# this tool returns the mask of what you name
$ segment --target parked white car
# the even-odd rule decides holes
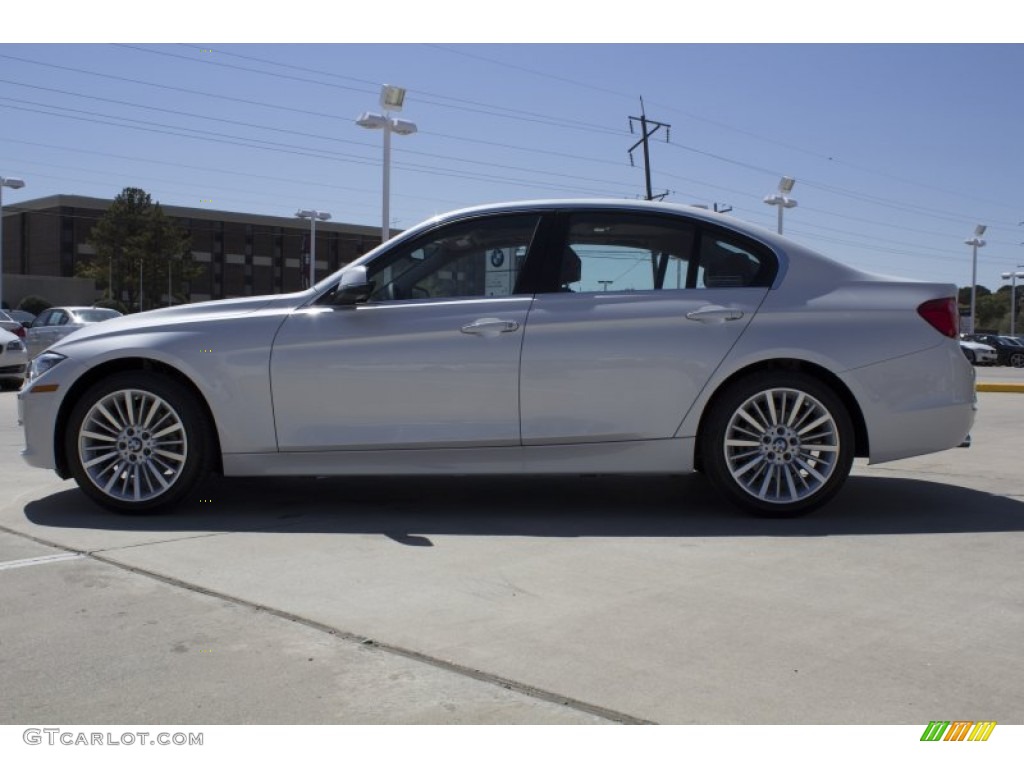
[[[49,346],[85,326],[123,316],[120,312],[107,308],[70,306],[71,307],[52,307],[40,312],[25,332],[30,355],[34,356]]]
[[[22,323],[14,318],[7,310],[0,310],[0,329],[5,330],[20,338],[24,338],[25,334],[25,329]]]
[[[998,353],[996,349],[988,345],[978,342],[962,339],[960,339],[960,346],[967,360],[973,364],[978,365],[996,365],[998,362]]]
[[[794,516],[818,507],[839,492],[857,455],[879,463],[950,448],[964,442],[975,418],[974,372],[959,348],[955,285],[891,280],[846,267],[780,236],[720,214],[666,203],[586,200],[515,203],[466,209],[431,220],[380,246],[305,292],[180,306],[97,323],[57,343],[33,361],[31,378],[18,397],[28,463],[74,479],[89,497],[111,509],[129,512],[165,508],[187,500],[210,469],[230,476],[617,473],[643,474],[701,472],[730,500],[759,515]]]
[[[28,354],[24,343],[19,337],[7,330],[0,328],[0,388],[15,387],[20,387],[27,375],[28,361]]]

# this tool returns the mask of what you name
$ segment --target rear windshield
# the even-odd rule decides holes
[[[81,321],[88,323],[99,322],[121,316],[121,314],[115,310],[103,308],[91,308],[89,309],[79,310],[75,313]]]

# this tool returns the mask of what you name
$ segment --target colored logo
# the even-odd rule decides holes
[[[931,721],[926,728],[920,740],[925,741],[987,741],[997,724],[995,721]]]

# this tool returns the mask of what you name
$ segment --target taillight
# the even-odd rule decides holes
[[[954,297],[930,300],[920,305],[917,309],[918,314],[943,335],[955,339],[959,333],[959,313],[957,303]]]
[[[19,324],[17,328],[12,331],[18,337],[23,339],[26,337],[26,333],[24,327]]]

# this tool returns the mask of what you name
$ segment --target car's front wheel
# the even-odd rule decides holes
[[[168,377],[150,372],[132,371],[113,375],[92,386],[77,402],[71,413],[65,439],[65,448],[71,472],[81,489],[98,504],[118,512],[152,512],[168,508],[180,502],[206,475],[210,449],[209,429],[193,394],[184,386]]]
[[[1024,353],[1014,352],[1009,357],[1010,365],[1016,368],[1024,368]]]
[[[792,517],[808,513],[830,500],[844,483],[851,469],[855,450],[853,426],[848,411],[839,397],[819,380],[799,372],[762,372],[742,379],[729,386],[715,401],[701,435],[701,458],[711,482],[734,503],[758,516],[771,517]]]

